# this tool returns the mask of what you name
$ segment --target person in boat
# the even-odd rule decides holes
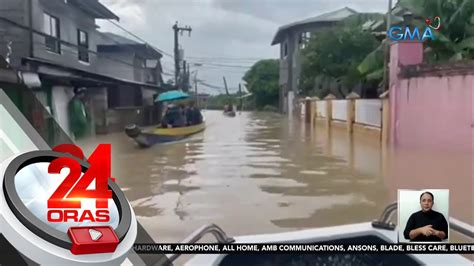
[[[434,196],[431,192],[425,191],[420,196],[420,202],[421,210],[412,214],[409,218],[404,231],[404,238],[413,242],[439,242],[448,238],[448,224],[443,214],[437,212],[432,209],[434,202]]]
[[[188,126],[197,125],[201,123],[202,123],[203,119],[202,115],[199,109],[195,106],[195,102],[193,101],[192,100],[189,104],[188,108],[186,110],[186,116],[187,124]]]
[[[187,126],[188,125],[187,118],[187,111],[188,107],[184,104],[180,104],[179,107],[180,113],[181,123],[183,126]]]
[[[169,104],[164,116],[162,120],[162,127],[166,127],[170,128],[177,127],[181,127],[186,126],[184,111],[182,106],[178,106],[174,104]]]
[[[225,113],[229,112],[233,112],[233,105],[231,104],[226,104],[224,107],[224,111]]]

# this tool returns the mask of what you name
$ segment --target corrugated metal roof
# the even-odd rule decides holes
[[[150,59],[158,59],[162,57],[162,54],[154,47],[147,44],[138,42],[116,34],[108,32],[101,32],[103,35],[102,40],[98,42],[97,48],[99,52],[114,51],[114,47],[127,47],[141,53],[145,58]]]
[[[43,59],[35,58],[23,58],[24,61],[34,62],[40,65],[48,66],[50,67],[43,67],[37,71],[41,74],[58,77],[74,79],[82,80],[86,81],[107,82],[122,83],[126,85],[141,86],[150,89],[158,89],[162,87],[154,84],[146,83],[130,80],[123,79],[119,78],[87,71],[73,68],[58,63]]]
[[[97,0],[69,0],[69,3],[73,4],[80,8],[91,15],[95,18],[102,19],[113,19],[118,21],[119,17],[114,13],[102,4]]]
[[[285,25],[281,26],[278,30],[273,39],[272,46],[280,42],[283,32],[284,32],[296,26],[311,24],[316,24],[326,22],[335,22],[340,21],[354,14],[356,14],[359,12],[347,7],[345,7],[340,9],[313,17],[302,20]]]
[[[127,38],[120,35],[109,32],[102,32],[100,33],[104,35],[104,37],[100,44],[108,45],[111,44],[115,45],[118,44],[142,44],[138,42]]]

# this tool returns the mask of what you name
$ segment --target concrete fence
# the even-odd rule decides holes
[[[360,99],[355,101],[355,124],[359,124],[372,126],[380,128],[382,124],[382,100],[376,99]]]
[[[388,99],[383,95],[381,99],[362,99],[354,98],[342,100],[328,98],[323,100],[312,98],[308,98],[303,101],[303,106],[301,116],[304,117],[306,122],[313,124],[319,121],[323,121],[329,128],[336,124],[339,125],[346,125],[347,132],[352,133],[356,129],[368,132],[373,132],[378,133],[382,141],[388,141],[388,128],[389,110]]]
[[[333,120],[346,121],[347,121],[347,110],[348,100],[333,100],[332,103],[332,108]]]
[[[316,116],[319,117],[324,117],[328,116],[326,114],[327,109],[326,111],[326,101],[319,101],[317,105],[316,104],[317,109]]]

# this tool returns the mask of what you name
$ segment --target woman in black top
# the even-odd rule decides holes
[[[448,237],[448,224],[444,216],[440,213],[433,210],[432,209],[434,202],[434,197],[432,193],[428,192],[423,192],[420,197],[420,202],[421,210],[412,214],[409,218],[404,231],[404,237],[414,242],[440,242]]]

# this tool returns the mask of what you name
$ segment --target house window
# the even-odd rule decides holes
[[[288,55],[288,44],[286,41],[283,46],[283,58],[286,58]]]
[[[78,43],[78,59],[83,62],[89,62],[89,42],[88,33],[84,31],[78,29],[77,33]]]
[[[307,45],[311,37],[311,33],[309,32],[304,32],[299,35],[299,44],[301,49],[305,49],[303,48],[307,47]]]
[[[44,31],[47,36],[45,38],[45,43],[46,47],[48,50],[59,54],[61,52],[60,39],[60,26],[59,19],[48,14],[44,13]]]

